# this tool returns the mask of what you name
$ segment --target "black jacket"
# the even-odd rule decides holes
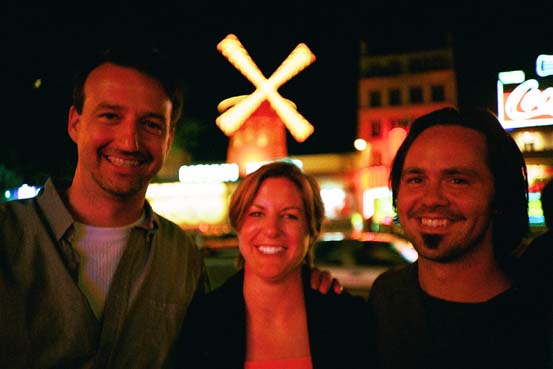
[[[243,369],[246,351],[246,323],[245,302],[243,296],[243,271],[240,271],[211,293],[194,302],[189,310],[184,324],[177,354],[180,368],[225,369]],[[332,292],[324,295],[312,289],[309,285],[309,271],[305,268],[303,278],[311,353],[314,369],[371,368],[370,342],[368,309],[363,298],[344,293],[337,295]],[[290,339],[294,340],[294,332],[290,332]]]

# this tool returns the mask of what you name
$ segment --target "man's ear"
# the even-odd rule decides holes
[[[79,126],[80,120],[80,114],[77,112],[76,108],[72,105],[69,110],[68,119],[68,128],[67,126],[69,136],[70,136],[73,142],[77,143],[78,139]]]
[[[165,155],[168,156],[172,146],[174,140],[176,127],[174,126],[171,128],[170,128],[168,140],[168,142]]]

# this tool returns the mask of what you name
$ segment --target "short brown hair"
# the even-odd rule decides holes
[[[83,106],[85,101],[84,86],[89,75],[95,68],[106,63],[110,63],[120,66],[134,69],[158,81],[161,85],[172,103],[171,118],[171,127],[174,128],[182,113],[183,103],[183,87],[178,75],[173,65],[170,61],[167,54],[162,53],[159,49],[154,48],[127,46],[129,47],[109,48],[100,51],[77,72],[73,80],[73,105],[78,113],[82,113]]]

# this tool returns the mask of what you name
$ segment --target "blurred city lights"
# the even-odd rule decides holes
[[[367,145],[367,141],[361,138],[358,138],[354,140],[354,148],[358,151],[363,151],[366,149]]]
[[[284,158],[285,159],[280,159],[276,160],[266,161],[248,162],[246,166],[246,174],[252,173],[253,172],[263,165],[275,161],[283,161],[291,163],[297,166],[298,168],[303,169],[303,164],[300,160],[296,159]]]
[[[550,76],[548,75],[553,75],[553,55],[548,55],[542,54],[537,57],[536,64],[536,72],[538,76],[543,77]]]
[[[32,186],[24,184],[19,187],[14,189],[8,190],[5,191],[3,201],[9,201],[19,199],[26,199],[34,197],[40,192],[42,186]]]
[[[233,182],[239,180],[239,166],[234,163],[229,163],[227,164],[210,164],[188,165],[184,165],[179,168],[179,181],[182,183],[202,183],[225,182]]]

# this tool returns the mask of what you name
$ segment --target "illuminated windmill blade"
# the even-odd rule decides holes
[[[234,34],[229,34],[217,45],[217,49],[226,57],[233,66],[237,69],[251,82],[257,87],[256,91],[251,95],[228,110],[216,119],[216,123],[225,134],[229,135],[236,131],[243,123],[259,106],[265,98],[264,90],[272,88],[268,86],[260,89],[260,87],[268,84],[268,80],[261,72],[242,44]]]
[[[294,138],[299,142],[302,142],[313,133],[314,129],[312,125],[296,110],[290,106],[278,92],[274,90],[266,93],[259,89],[222,114],[216,119],[216,123],[224,133],[228,135],[234,133],[266,98],[277,113]]]
[[[286,103],[282,97],[275,91],[267,96],[270,103],[292,135],[298,142],[302,142],[313,133],[314,129],[312,125],[296,110]]]
[[[230,135],[240,128],[240,127],[249,116],[256,110],[266,97],[266,93],[259,89],[257,89],[250,95],[223,113],[216,119],[216,123],[219,127],[226,135]]]
[[[266,98],[292,135],[298,142],[302,142],[313,133],[314,129],[312,125],[296,110],[288,104],[278,92],[273,91],[267,95],[260,90],[256,90],[255,92],[244,99],[222,114],[216,119],[216,123],[223,132],[228,135],[234,133],[255,110],[261,103]]]
[[[296,110],[285,103],[281,95],[277,92],[277,88],[289,80],[315,61],[315,56],[307,46],[303,43],[298,45],[279,67],[271,76],[269,80],[275,88],[266,90],[267,98],[273,108],[281,118],[293,137],[299,142],[303,142],[307,137],[313,133],[314,129],[312,125]]]
[[[256,86],[260,85],[266,81],[266,78],[235,35],[229,34],[217,45],[217,49],[226,57],[233,66],[237,69],[251,82]]]
[[[297,46],[281,64],[271,77],[267,80],[253,60],[235,35],[230,34],[218,44],[217,49],[251,82],[258,88],[266,90],[276,90],[286,82],[296,75],[316,60],[315,56],[307,46],[302,43]]]
[[[313,133],[314,129],[312,125],[296,110],[290,106],[278,92],[274,90],[266,93],[259,89],[219,116],[216,120],[217,125],[222,129],[225,134],[231,134],[237,130],[241,125],[255,110],[266,98],[292,135],[298,142],[302,142]]]
[[[302,43],[297,46],[281,64],[269,79],[274,85],[276,89],[295,76],[316,60],[315,56],[305,44]]]

